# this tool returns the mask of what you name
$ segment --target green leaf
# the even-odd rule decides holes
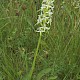
[[[78,79],[80,80],[80,75],[78,75],[77,78]]]
[[[55,77],[49,77],[48,80],[56,80],[57,78],[57,76],[53,76]]]
[[[43,76],[51,71],[51,68],[47,68],[45,69],[44,69],[38,73],[40,74],[37,75],[37,79],[35,80],[40,80]]]

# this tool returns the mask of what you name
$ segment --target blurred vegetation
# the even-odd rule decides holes
[[[55,0],[54,5],[53,17],[53,21],[49,32],[43,34],[41,43],[37,58],[36,65],[32,78],[32,80],[80,80],[80,0]],[[42,0],[0,0],[0,80],[27,80],[27,75],[29,72],[31,68],[33,59],[34,58],[34,54],[37,44],[39,36],[39,34],[34,31],[38,26],[34,26],[37,20],[37,16],[39,13],[37,12],[40,8]]]

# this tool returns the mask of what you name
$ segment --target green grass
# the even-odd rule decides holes
[[[53,13],[53,21],[50,29],[48,33],[46,33],[42,34],[42,38],[39,49],[37,57],[35,63],[36,64],[32,75],[31,80],[80,80],[80,0],[55,0],[54,5],[55,7]],[[31,69],[34,57],[35,51],[37,46],[39,35],[39,34],[34,31],[38,26],[33,26],[36,24],[38,12],[36,11],[40,9],[40,8],[42,0],[1,0],[0,5],[0,80],[28,80],[28,75]],[[26,6],[26,8],[24,9],[22,8]]]

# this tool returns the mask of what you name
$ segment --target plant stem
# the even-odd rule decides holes
[[[40,44],[42,35],[42,32],[40,32],[40,36],[39,37],[37,46],[34,56],[34,58],[31,69],[29,73],[29,77],[28,75],[29,79],[27,80],[31,80],[32,75],[35,67],[36,59],[37,57]]]

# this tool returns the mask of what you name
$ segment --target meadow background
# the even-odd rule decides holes
[[[36,62],[36,64],[31,80],[80,80],[80,0],[55,0],[54,5],[53,17],[52,21],[52,25],[50,26],[50,30],[42,35],[42,38]],[[28,74],[31,68],[34,56],[35,50],[36,49],[39,36],[39,33],[37,33],[36,34],[35,29],[40,26],[34,26],[36,23],[38,14],[41,14],[38,12],[36,12],[40,9],[42,0],[0,0],[0,80],[28,80],[27,77]]]

